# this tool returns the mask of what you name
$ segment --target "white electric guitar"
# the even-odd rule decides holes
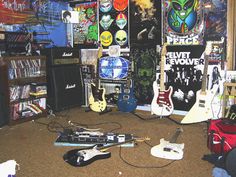
[[[208,61],[208,57],[211,51],[211,47],[212,43],[208,42],[207,43],[205,51],[205,60],[203,77],[202,81],[202,85],[201,90],[197,91],[196,96],[196,101],[192,108],[190,110],[181,121],[182,124],[196,123],[206,121],[213,118],[214,117],[213,112],[211,106],[211,104],[217,91],[218,87],[218,86],[215,85],[212,90],[207,90],[206,85],[207,87],[207,79]]]
[[[107,103],[105,97],[105,88],[101,88],[99,84],[98,65],[97,63],[96,81],[93,83],[91,83],[91,92],[92,92],[89,98],[89,106],[92,111],[97,112],[104,112],[107,107]],[[102,50],[103,50],[101,43],[98,50],[98,61],[100,57],[101,59],[102,54]]]
[[[183,158],[183,155],[184,143],[180,144],[177,144],[176,141],[181,132],[183,132],[183,129],[181,128],[177,128],[175,133],[170,140],[171,141],[166,141],[164,138],[160,139],[160,144],[155,146],[151,148],[151,155],[155,156],[156,157],[173,160],[179,160]]]
[[[151,113],[160,116],[167,116],[171,115],[174,109],[173,103],[171,97],[173,90],[174,89],[170,86],[167,91],[166,89],[165,91],[164,78],[164,67],[166,51],[166,42],[163,46],[162,50],[160,68],[160,86],[158,86],[157,81],[154,81],[153,83],[153,87],[154,95],[153,99],[151,103]]]

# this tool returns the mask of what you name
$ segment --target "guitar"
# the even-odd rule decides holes
[[[160,116],[168,116],[173,112],[174,108],[173,103],[171,99],[172,91],[173,93],[173,89],[171,86],[167,89],[169,90],[165,90],[164,79],[164,67],[166,51],[166,44],[167,46],[166,42],[163,46],[162,50],[160,68],[160,85],[159,87],[157,81],[154,81],[153,83],[153,87],[154,95],[153,99],[151,103],[151,113]]]
[[[151,155],[155,156],[156,157],[168,159],[175,160],[179,160],[183,158],[183,155],[184,143],[180,144],[177,144],[176,141],[181,132],[183,132],[183,129],[181,128],[177,128],[175,133],[169,141],[164,140],[164,138],[160,139],[160,144],[155,146],[151,148]]]
[[[111,154],[110,152],[106,152],[105,150],[113,146],[117,146],[123,144],[124,144],[135,141],[143,141],[150,140],[150,138],[133,138],[135,139],[130,139],[126,141],[117,143],[111,145],[101,146],[95,145],[89,148],[79,149],[74,149],[67,152],[63,157],[64,161],[65,161],[71,165],[76,167],[80,167],[88,165],[97,160],[102,159],[110,158]]]
[[[134,92],[133,83],[131,79],[128,79],[127,82],[127,84],[122,84],[121,87],[121,93],[119,95],[117,102],[117,104],[119,111],[126,112],[132,112],[136,109],[137,105],[137,101],[134,95]]]
[[[207,90],[206,87],[207,83],[207,79],[208,61],[208,57],[211,51],[211,43],[209,42],[208,41],[206,46],[205,53],[205,59],[204,70],[202,80],[202,84],[201,88],[196,94],[196,101],[195,103],[190,110],[181,121],[182,124],[196,123],[200,122],[205,121],[214,117],[213,112],[211,106],[211,104],[218,89],[218,86],[214,85],[214,86],[211,90]]]
[[[97,64],[96,81],[96,83],[91,83],[91,94],[89,98],[89,106],[92,111],[97,112],[102,112],[106,109],[107,105],[107,103],[105,97],[105,88],[100,88],[98,78],[99,78],[98,73],[98,64]],[[102,53],[102,45],[100,44],[98,52],[98,61],[100,57],[101,59]]]

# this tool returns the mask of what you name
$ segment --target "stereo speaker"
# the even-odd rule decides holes
[[[76,64],[74,65],[63,65],[55,67],[52,67],[48,68],[47,75],[48,73],[47,81],[47,85],[48,103],[52,109],[52,110],[57,111],[59,111],[67,109],[76,106],[81,106],[83,103],[83,82],[80,65]]]

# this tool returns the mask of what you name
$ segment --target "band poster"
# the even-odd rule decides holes
[[[196,101],[196,92],[202,88],[202,81],[204,76],[203,74],[204,72],[205,58],[204,54],[205,46],[201,45],[177,45],[173,46],[167,46],[167,52],[165,60],[165,81],[166,89],[172,86],[173,88],[172,100],[174,105],[174,110],[189,111]],[[220,64],[214,63],[209,62],[207,69],[206,82],[207,89],[212,89],[215,84],[219,85],[223,78]],[[217,91],[220,92],[220,90]]]
[[[108,49],[109,46],[114,45],[119,45],[121,49],[128,49],[129,47],[129,0],[99,0],[99,35],[100,41],[104,49]]]
[[[163,16],[164,24],[163,22],[164,28],[164,32],[165,42],[167,42],[167,44],[176,45],[196,45],[201,44],[203,43],[204,27],[204,18],[202,4],[202,0],[186,1],[187,0],[181,1],[174,1],[164,0],[164,4],[163,9],[164,13]]]

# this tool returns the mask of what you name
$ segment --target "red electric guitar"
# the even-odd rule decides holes
[[[165,90],[164,79],[164,68],[166,51],[166,43],[164,43],[162,50],[161,57],[160,70],[160,85],[159,87],[157,81],[154,81],[153,83],[154,97],[151,104],[151,113],[160,116],[168,116],[173,112],[174,108],[173,103],[171,99],[172,91],[173,93],[173,89],[171,86],[167,89],[169,90]]]

